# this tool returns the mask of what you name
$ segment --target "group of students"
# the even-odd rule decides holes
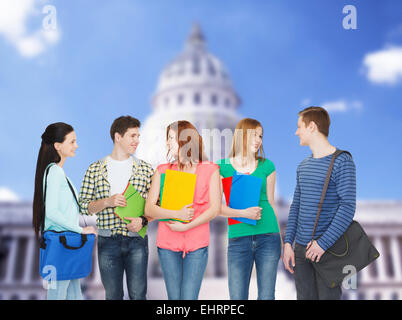
[[[276,173],[274,163],[265,156],[263,149],[263,127],[259,121],[248,118],[242,119],[235,128],[231,150],[227,158],[214,162],[208,161],[201,136],[191,123],[183,120],[172,123],[166,128],[167,162],[154,170],[150,164],[134,156],[140,140],[140,121],[130,116],[119,117],[112,124],[110,133],[114,146],[111,154],[91,164],[85,173],[77,201],[68,183],[63,167],[68,157],[73,157],[78,146],[76,134],[71,126],[60,122],[49,125],[43,134],[37,162],[33,208],[33,226],[38,237],[41,230],[70,231],[87,234],[96,234],[100,275],[107,299],[123,299],[123,275],[126,274],[129,299],[147,299],[148,236],[142,237],[137,232],[154,219],[158,224],[156,244],[168,298],[175,300],[197,299],[208,260],[209,234],[209,222],[219,215],[229,218],[246,218],[256,220],[256,225],[237,223],[228,226],[228,282],[230,298],[236,300],[248,300],[250,279],[254,263],[256,268],[258,291],[258,299],[275,299],[275,287],[278,263],[282,256],[285,268],[295,276],[298,299],[341,299],[341,287],[327,288],[312,267],[345,230],[353,219],[356,194],[355,168],[352,158],[344,153],[336,159],[328,191],[336,196],[324,202],[322,212],[323,220],[318,222],[317,232],[318,240],[311,242],[308,236],[312,230],[320,193],[331,156],[337,150],[327,141],[330,121],[327,111],[320,107],[309,107],[300,112],[296,134],[300,139],[300,144],[311,147],[312,154],[301,163],[297,170],[297,181],[286,230],[286,237],[282,239],[274,198]],[[178,210],[168,210],[160,206],[161,188],[161,176],[167,169],[196,174],[196,183],[193,202]],[[251,175],[262,179],[259,206],[242,209],[229,208],[222,200],[222,178],[232,177],[235,173]],[[114,213],[115,207],[125,207],[127,203],[123,193],[129,182],[146,201],[143,217],[127,218],[131,221],[128,225]],[[48,289],[48,299],[82,299],[80,279],[58,281]],[[79,214],[97,215],[96,228],[89,226],[83,228],[79,226]],[[46,169],[48,169],[46,199],[42,199]],[[185,224],[176,220],[189,220]]]

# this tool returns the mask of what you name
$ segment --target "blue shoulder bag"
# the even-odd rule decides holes
[[[47,280],[69,280],[88,277],[92,269],[92,256],[95,239],[95,234],[81,234],[70,231],[63,231],[59,232],[50,230],[43,232],[44,227],[42,224],[42,236],[40,242],[40,255],[39,270],[41,277]],[[47,178],[49,167],[46,171],[44,197],[44,213],[45,211],[46,189],[47,182]],[[79,204],[76,195],[68,179],[66,178],[68,184],[79,207]]]

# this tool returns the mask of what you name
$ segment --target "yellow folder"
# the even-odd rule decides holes
[[[179,210],[183,208],[183,206],[188,205],[193,203],[196,181],[197,175],[189,173],[173,170],[166,169],[165,173],[165,177],[163,185],[163,191],[161,199],[161,208],[172,210]],[[188,221],[182,221],[185,222],[190,222]]]

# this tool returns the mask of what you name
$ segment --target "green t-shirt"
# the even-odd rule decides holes
[[[259,205],[262,209],[261,215],[261,219],[257,221],[257,225],[252,225],[245,223],[240,223],[232,225],[229,225],[229,230],[228,237],[230,238],[254,235],[268,233],[279,233],[279,227],[275,213],[267,198],[267,177],[276,170],[272,161],[267,159],[264,161],[259,160],[256,170],[250,175],[262,178],[262,185]],[[232,165],[229,158],[217,161],[217,163],[220,167],[220,175],[225,178],[233,176],[235,171],[236,171]]]

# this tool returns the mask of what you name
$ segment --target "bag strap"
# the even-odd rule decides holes
[[[81,249],[85,244],[87,241],[87,235],[85,234],[81,234],[81,245],[77,247],[68,246],[66,237],[63,235],[59,237],[59,240],[63,245],[66,249],[75,250]]]
[[[47,182],[47,178],[49,171],[49,170],[53,165],[49,166],[48,166],[45,171],[45,185],[43,199],[43,208],[44,216],[46,216],[46,203],[45,205],[46,197]],[[66,176],[65,177],[69,187],[78,206],[80,209],[80,205],[78,201],[77,197],[73,188],[70,182]],[[41,233],[43,236],[44,230],[44,219],[41,226]],[[85,218],[83,217],[84,222],[86,227],[87,227],[87,224]]]
[[[75,200],[79,208],[80,208],[80,204],[79,203],[75,192],[68,178],[66,176],[66,180]]]
[[[78,200],[75,192],[68,178],[66,177],[67,182],[70,189],[76,202],[78,206],[78,208],[82,208],[81,207]],[[87,224],[85,219],[83,215],[82,217],[83,218],[85,225],[86,228],[87,226]]]
[[[315,221],[314,228],[313,226],[312,240],[313,242],[315,234],[319,219],[326,193],[329,184],[332,171],[335,160],[339,155],[343,153],[347,153],[351,156],[350,152],[344,150],[336,149],[331,159],[328,169],[321,196]]]

